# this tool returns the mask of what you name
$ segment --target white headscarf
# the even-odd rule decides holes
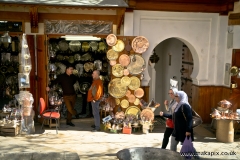
[[[177,93],[178,89],[173,87],[169,89],[172,90],[175,96]]]
[[[172,90],[174,95],[176,95],[178,90],[179,89],[173,87],[169,89]],[[174,98],[172,100],[171,98],[170,104],[175,103],[176,102]]]
[[[190,104],[188,102],[188,98],[187,94],[183,91],[177,91],[176,95],[178,95],[180,101],[177,105],[175,111],[176,112],[177,112],[181,105],[186,104],[188,104],[190,107],[191,108]]]

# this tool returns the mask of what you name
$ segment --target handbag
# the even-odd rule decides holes
[[[186,136],[181,149],[180,152],[181,156],[184,156],[186,160],[187,159],[191,159],[192,157],[193,155],[194,157],[195,150],[193,146],[193,144],[191,140],[191,137],[187,136]]]
[[[192,110],[192,120],[193,124],[192,122],[192,128],[194,128],[200,125],[201,123],[202,125],[202,121],[203,123],[201,116],[200,118],[200,114],[199,116],[196,111],[194,109],[190,109]],[[182,112],[185,119],[187,121],[186,117],[183,111],[183,105],[182,108]]]
[[[170,128],[174,128],[174,124],[172,120],[173,119],[169,119],[169,117],[166,121],[166,125]]]

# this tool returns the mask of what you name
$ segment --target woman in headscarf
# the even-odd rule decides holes
[[[175,100],[175,95],[177,92],[178,91],[177,88],[171,88],[168,92],[168,94],[171,100],[170,101],[169,103],[168,100],[165,100],[164,103],[167,113],[172,115],[177,105],[177,102]],[[173,126],[174,126],[173,122],[171,118],[169,118],[168,120],[167,118],[166,124],[166,128],[164,133],[164,137],[162,143],[162,147],[160,148],[165,149],[166,149],[167,146],[169,141],[169,137],[170,137],[173,131]],[[161,111],[160,114],[161,116]]]
[[[177,145],[179,142],[184,142],[186,136],[190,136],[193,142],[194,138],[193,138],[192,119],[192,110],[190,104],[188,103],[188,99],[187,94],[183,91],[177,91],[177,92],[175,95],[175,99],[178,103],[174,111],[173,115],[169,114],[164,114],[163,112],[163,116],[168,118],[172,118],[174,123],[174,129],[171,138],[171,144],[170,149],[174,151],[178,150],[177,149]]]

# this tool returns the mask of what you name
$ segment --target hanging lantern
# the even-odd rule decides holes
[[[152,63],[157,63],[159,61],[159,57],[155,52],[155,48],[153,52],[153,53],[150,57],[151,64]]]
[[[12,41],[11,37],[9,35],[7,30],[3,35],[4,36],[1,36],[0,40],[3,44],[5,48],[8,48],[9,45]]]

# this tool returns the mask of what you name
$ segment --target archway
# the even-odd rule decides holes
[[[154,49],[156,54],[158,55],[160,59],[158,63],[156,63],[153,67],[150,63],[148,67],[148,72],[151,79],[149,82],[150,90],[151,90],[149,99],[155,98],[154,99],[162,104],[158,110],[164,110],[164,106],[163,103],[165,99],[169,99],[168,94],[167,94],[170,87],[170,78],[178,80],[178,89],[185,91],[188,95],[190,104],[192,99],[192,94],[191,90],[192,82],[196,79],[199,68],[198,67],[198,57],[196,51],[191,44],[184,40],[180,38],[172,37],[173,38],[168,38],[162,41],[156,45]],[[154,113],[156,114],[159,112],[157,111]]]

